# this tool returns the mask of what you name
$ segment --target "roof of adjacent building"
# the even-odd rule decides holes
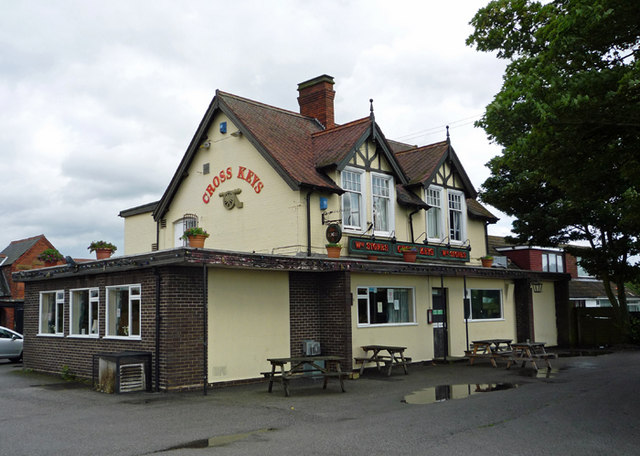
[[[598,280],[580,280],[572,279],[569,283],[569,289],[570,299],[578,300],[582,299],[607,298],[605,288],[603,282]],[[632,292],[626,289],[626,297],[638,297]],[[617,293],[617,287],[613,283],[612,285],[614,293]]]
[[[42,239],[46,239],[43,234],[33,237],[20,240],[12,241],[0,254],[6,256],[6,261],[1,262],[2,266],[7,266],[12,264],[33,247],[38,241]]]
[[[339,194],[343,193],[343,189],[326,174],[328,169],[343,169],[362,144],[368,140],[373,140],[393,170],[397,184],[401,184],[397,192],[399,204],[425,209],[429,206],[410,188],[429,185],[441,164],[448,160],[463,184],[466,196],[475,202],[468,205],[470,214],[493,223],[498,219],[475,200],[477,194],[452,147],[449,140],[423,147],[419,147],[387,140],[375,120],[372,107],[370,116],[326,129],[316,119],[218,90],[206,112],[162,198],[157,202],[122,211],[121,217],[151,211],[156,220],[163,217],[198,151],[201,143],[207,139],[206,135],[217,111],[224,113],[245,137],[293,190],[305,188]]]

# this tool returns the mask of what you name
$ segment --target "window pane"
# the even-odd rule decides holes
[[[85,335],[89,334],[89,290],[76,290],[71,293],[71,311],[70,334],[81,335]]]
[[[131,300],[131,329],[129,335],[132,336],[140,336],[140,300]]]
[[[440,224],[441,211],[439,207],[433,207],[427,211],[427,234],[428,238],[437,239],[441,239]]]
[[[377,231],[390,231],[390,222],[389,218],[390,210],[390,179],[373,175],[372,180],[373,209],[374,221],[374,229]]]
[[[450,231],[449,236],[452,241],[462,241],[463,236],[462,229],[463,220],[462,207],[462,195],[455,193],[449,193],[448,196],[449,218],[449,224],[450,222],[449,231]]]
[[[55,321],[56,323],[55,314],[56,309],[55,304],[55,293],[43,293],[41,296],[42,305],[41,303],[40,328],[40,333],[45,334],[51,334],[55,333]]]
[[[358,303],[359,323],[364,324],[368,323],[373,324],[386,324],[409,323],[414,321],[412,289],[402,289],[371,287],[368,290],[368,299],[360,293],[367,293],[367,288],[358,290]]]
[[[486,319],[497,319],[502,318],[501,294],[500,290],[487,290],[471,289],[471,319],[475,320]]]

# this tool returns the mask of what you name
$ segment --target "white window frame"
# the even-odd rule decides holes
[[[360,233],[366,229],[366,215],[367,201],[365,189],[366,189],[366,180],[365,171],[358,168],[346,167],[341,173],[341,186],[345,191],[341,198],[342,219],[343,223],[343,230]],[[344,208],[345,206],[344,201],[346,194],[356,193],[360,195],[360,209],[359,213],[360,221],[360,225],[347,224],[348,217],[348,213],[347,215]],[[345,175],[345,172],[357,174],[360,178],[360,192],[345,189],[344,179]]]
[[[447,190],[447,218],[449,243],[454,244],[463,244],[466,239],[466,201],[464,192],[456,190]],[[454,239],[452,233],[452,228],[451,223],[452,217],[451,196],[457,196],[460,200],[460,209],[454,211],[460,213],[460,239]]]
[[[64,290],[48,290],[39,292],[39,313],[38,336],[64,337],[64,305],[65,301],[64,296]],[[50,294],[54,294],[53,319],[54,323],[53,332],[43,332],[43,299],[44,295],[48,295]],[[61,315],[57,314],[61,311]]]
[[[473,322],[483,322],[500,321],[504,321],[504,298],[502,289],[496,288],[471,288],[468,290],[469,304],[468,314],[469,316],[468,321]],[[473,291],[496,291],[499,293],[500,301],[500,317],[494,318],[473,318]]]
[[[541,260],[542,262],[542,272],[555,272],[564,273],[564,268],[563,255],[559,253],[549,252],[543,252]],[[553,261],[550,260],[553,259]]]
[[[99,288],[80,288],[69,290],[69,335],[75,337],[82,337],[95,338],[99,337],[99,329],[100,325],[99,316]],[[87,333],[77,332],[74,331],[74,301],[76,292],[88,292],[88,310],[87,308],[89,325]],[[96,315],[93,315],[93,304],[96,304]]]
[[[394,203],[395,199],[395,188],[393,176],[386,174],[371,172],[371,183],[370,187],[371,197],[371,208],[372,220],[374,223],[374,236],[390,237],[395,230],[395,207]],[[376,198],[383,198],[387,200],[387,218],[388,216],[387,225],[388,225],[386,230],[377,230],[375,226],[375,207],[374,207]],[[376,195],[374,192],[374,183],[375,179],[380,179],[387,182],[389,194],[387,196],[381,195]]]
[[[432,207],[427,211],[425,219],[426,225],[426,232],[427,240],[437,242],[441,242],[445,237],[444,233],[445,231],[445,225],[444,221],[446,212],[443,206],[444,204],[444,188],[437,186],[431,185],[425,189],[425,202]],[[437,222],[436,220],[437,225],[438,237],[433,237],[429,236],[429,216],[430,211],[438,209]],[[437,193],[438,202],[437,203],[431,195],[430,192]]]
[[[106,299],[105,314],[105,338],[114,339],[141,340],[142,332],[142,295],[141,284],[122,284],[124,285],[109,286],[105,288]],[[128,300],[127,304],[128,320],[126,328],[127,334],[114,334],[115,331],[111,328],[113,320],[118,318],[115,311],[112,313],[112,307],[117,304],[112,302],[111,291],[128,289]],[[131,335],[133,308],[133,302],[138,301],[138,326],[140,334]]]
[[[356,316],[357,326],[361,328],[368,327],[384,327],[407,326],[413,326],[417,325],[416,310],[416,293],[414,287],[402,286],[358,286],[356,289]],[[370,293],[373,289],[386,289],[388,294],[388,290],[410,290],[409,314],[410,320],[406,322],[376,323],[371,323],[370,314],[368,310],[370,307]],[[361,290],[366,292],[367,322],[360,322],[359,314],[360,308],[360,299],[364,299],[365,295],[360,293]],[[392,304],[388,302],[385,304]]]
[[[187,218],[187,226],[185,226],[185,218],[183,217],[173,223],[174,233],[174,247],[182,247],[187,246],[188,240],[182,238],[185,230],[189,228],[196,227],[198,223],[197,219]]]

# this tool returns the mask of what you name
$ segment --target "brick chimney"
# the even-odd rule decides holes
[[[300,108],[300,113],[305,116],[316,118],[327,129],[335,127],[334,114],[334,103],[335,91],[333,90],[334,78],[328,75],[323,75],[298,84],[298,88],[299,94],[298,101]]]

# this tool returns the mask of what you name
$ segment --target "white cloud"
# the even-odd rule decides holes
[[[415,1],[354,1],[326,0],[320,4],[293,0],[228,2],[199,0],[177,3],[165,0],[92,2],[64,0],[59,1],[7,2],[0,17],[0,93],[0,155],[1,230],[0,249],[13,240],[44,233],[63,253],[78,257],[89,256],[85,246],[97,238],[123,245],[123,220],[116,216],[120,210],[160,199],[215,91],[219,89],[297,111],[297,83],[327,72],[336,78],[336,121],[345,122],[369,115],[369,97],[374,99],[376,119],[389,139],[406,138],[406,142],[425,144],[445,139],[444,125],[450,123],[453,143],[476,187],[489,175],[484,165],[498,150],[486,141],[484,133],[471,125],[500,87],[503,64],[463,44],[471,29],[467,23],[481,4],[473,0],[463,0],[452,3]]]

